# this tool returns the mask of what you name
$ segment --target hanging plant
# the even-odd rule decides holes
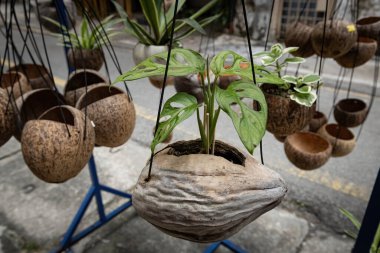
[[[48,71],[44,66],[36,64],[21,64],[8,69],[10,70],[7,71],[13,71],[20,72],[26,76],[27,80],[33,89],[46,88],[50,88],[54,86],[54,80],[51,76]]]
[[[179,92],[166,101],[160,115],[160,122],[151,145],[151,150],[153,154],[157,145],[166,139],[177,125],[196,113],[200,136],[199,140],[177,142],[156,153],[152,162],[152,173],[149,174],[149,165],[144,168],[134,191],[134,207],[141,216],[164,232],[177,237],[199,242],[218,241],[229,237],[262,214],[278,205],[287,191],[284,182],[277,173],[260,164],[251,156],[243,153],[228,144],[215,140],[216,126],[220,112],[224,111],[231,119],[240,138],[249,153],[252,154],[264,135],[267,116],[267,107],[263,93],[252,81],[252,73],[249,62],[243,57],[231,51],[222,51],[213,58],[209,65],[198,52],[182,49],[173,49],[170,57],[168,75],[173,76],[200,75],[204,99],[200,105],[195,97],[187,93]],[[117,78],[115,82],[134,80],[155,75],[164,75],[167,55],[166,51],[151,57]],[[224,90],[211,83],[208,69],[214,74],[216,79],[225,74],[235,74],[245,78],[233,82]],[[257,77],[258,82],[278,80],[278,77],[265,73]],[[243,102],[242,97],[256,101],[260,106],[256,111]],[[227,57],[233,57],[233,62],[230,68],[224,68]],[[238,113],[230,106],[234,103],[240,109]],[[240,68],[240,62],[249,67]]]
[[[260,86],[264,93],[268,106],[268,117],[267,130],[272,133],[279,136],[285,136],[304,129],[311,120],[315,107],[314,103],[317,99],[316,90],[322,83],[320,77],[315,74],[310,74],[303,76],[282,75],[283,69],[289,64],[300,64],[304,62],[304,58],[298,57],[293,57],[283,58],[287,54],[296,51],[297,47],[283,48],[280,44],[276,44],[271,47],[270,51],[265,51],[254,54],[254,57],[261,58],[262,65],[261,68],[261,73],[266,72],[279,77],[275,82],[267,82]]]
[[[8,141],[11,137],[15,130],[15,117],[12,106],[10,102],[10,99],[5,89],[0,88],[0,147]]]

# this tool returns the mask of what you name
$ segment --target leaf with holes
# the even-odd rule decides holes
[[[151,148],[152,152],[154,152],[156,145],[164,141],[168,137],[175,127],[188,118],[195,112],[198,106],[197,99],[193,96],[183,92],[179,92],[166,101],[160,115],[160,122],[154,138],[151,144]]]
[[[239,80],[230,84],[226,90],[221,89],[217,87],[216,92],[216,100],[223,111],[227,113],[232,120],[236,130],[242,142],[251,155],[255,148],[260,142],[265,133],[267,120],[267,104],[264,95],[260,89],[251,82],[243,80]],[[240,99],[247,98],[252,99],[259,104],[259,110],[257,111],[251,108]],[[241,112],[236,112],[231,106],[237,104]]]
[[[173,49],[170,56],[169,63],[168,76],[185,76],[190,74],[194,74],[203,73],[205,69],[205,61],[202,56],[198,53],[192,50],[184,49]],[[162,52],[154,55],[145,60],[133,68],[119,76],[113,83],[124,81],[129,81],[143,78],[148,77],[160,75],[161,76],[165,74],[166,63],[168,54],[168,52]]]

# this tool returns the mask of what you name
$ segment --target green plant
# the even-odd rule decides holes
[[[259,57],[261,58],[262,66],[268,71],[277,74],[280,79],[281,77],[282,83],[280,84],[276,84],[281,90],[286,92],[285,94],[289,95],[290,99],[291,99],[302,105],[310,107],[315,101],[317,99],[316,90],[319,85],[321,85],[321,80],[319,76],[315,74],[310,74],[303,76],[299,76],[283,75],[281,74],[284,68],[289,64],[299,64],[303,63],[306,59],[299,57],[291,57],[283,58],[287,54],[295,51],[299,49],[295,47],[282,48],[284,47],[280,44],[274,44],[269,51],[265,51],[254,54],[253,56],[257,58]]]
[[[99,48],[103,45],[109,43],[109,39],[121,33],[114,28],[116,24],[121,22],[123,20],[114,18],[114,15],[110,15],[101,21],[97,26],[91,27],[90,23],[87,17],[88,16],[84,16],[80,25],[80,33],[75,31],[71,31],[66,28],[53,19],[46,17],[42,17],[46,20],[50,22],[55,25],[61,29],[63,34],[57,33],[52,34],[57,37],[60,42],[59,44],[63,45],[67,47],[89,49],[94,49]]]
[[[113,2],[120,16],[124,21],[125,31],[138,39],[140,43],[147,45],[167,45],[169,42],[171,29],[173,25],[174,11],[174,2],[165,13],[163,5],[164,0],[139,0],[141,7],[149,26],[149,32],[145,31],[148,30],[130,18],[123,8],[118,3],[114,1]],[[174,40],[176,42],[187,37],[195,31],[205,34],[203,27],[212,22],[222,15],[218,14],[203,19],[197,22],[197,19],[212,8],[220,0],[213,0],[188,18],[182,19],[177,19],[174,30],[175,33]],[[180,11],[186,0],[178,0],[177,14]]]
[[[195,97],[186,93],[178,93],[166,101],[161,112],[160,122],[154,138],[151,145],[152,152],[154,152],[156,145],[166,139],[176,126],[196,112],[200,134],[205,154],[214,153],[215,134],[217,122],[221,109],[230,117],[239,136],[246,149],[252,154],[255,148],[261,140],[265,132],[267,116],[267,106],[264,95],[258,86],[254,85],[251,66],[247,59],[231,51],[222,51],[213,58],[210,63],[198,53],[194,51],[185,49],[173,49],[170,57],[168,73],[169,76],[182,76],[192,74],[199,74],[203,90],[204,100],[203,104],[198,104]],[[116,79],[114,83],[122,81],[129,81],[157,75],[164,75],[167,57],[167,51],[150,57]],[[232,74],[241,76],[242,80],[232,82],[225,90],[220,88],[215,84],[220,76]],[[269,82],[278,83],[282,81],[275,75],[264,72],[258,67],[255,72],[259,73],[256,78],[258,82]],[[254,110],[241,100],[245,98],[256,101],[259,105],[258,110]],[[211,84],[209,74],[211,70],[215,76],[215,81]],[[232,107],[234,105],[238,106],[238,112]],[[203,118],[200,109],[203,105]],[[226,61],[233,57],[232,63]]]

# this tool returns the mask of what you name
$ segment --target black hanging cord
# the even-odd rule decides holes
[[[264,49],[265,52],[267,50],[267,46],[268,44],[270,31],[272,20],[273,12],[274,10],[275,0],[272,0],[271,10],[270,14],[268,27],[267,31],[265,44]]]
[[[307,2],[306,0],[303,6],[299,15],[298,14],[297,22],[299,22],[301,17],[301,15],[302,17],[304,13],[306,8],[310,1],[311,0],[307,0]]]
[[[178,4],[178,0],[175,0],[175,4],[174,11],[173,21],[170,39],[168,48],[168,52],[166,64],[164,77],[163,84],[161,91],[159,106],[156,121],[154,135],[156,135],[157,129],[158,129],[161,111],[164,95],[167,79],[168,72],[170,59],[173,42],[174,35],[174,31],[177,15]],[[151,171],[153,163],[154,155],[154,151],[152,151],[150,161],[148,175],[145,181],[149,181],[151,176]]]

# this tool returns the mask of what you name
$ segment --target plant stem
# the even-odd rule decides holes
[[[373,242],[371,246],[370,252],[373,253],[378,253],[378,250],[380,242],[380,224],[379,224],[374,238]]]
[[[200,117],[199,106],[197,109],[197,116],[198,126],[202,142],[204,149],[207,149],[206,143],[205,141],[206,137],[203,123],[202,122]]]
[[[278,62],[277,60],[276,62],[276,70],[278,74],[279,78],[281,78],[281,73],[280,75],[281,67]]]

